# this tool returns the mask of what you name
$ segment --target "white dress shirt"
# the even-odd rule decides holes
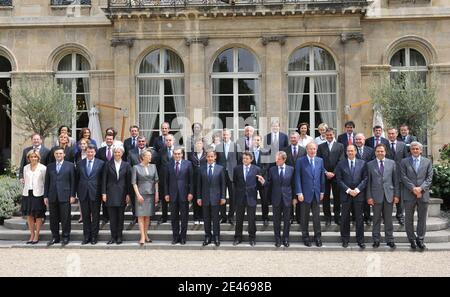
[[[356,158],[352,160],[348,159],[348,165],[351,170],[352,161],[353,163],[354,169],[356,166]],[[358,195],[360,192],[361,191],[357,188],[353,189],[357,192]],[[348,188],[350,189],[347,189],[346,193],[348,194],[352,189]]]
[[[119,176],[120,168],[122,162],[121,160],[117,161],[114,159],[115,167],[117,175],[117,180],[119,180]]]

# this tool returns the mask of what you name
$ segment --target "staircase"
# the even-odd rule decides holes
[[[248,244],[247,227],[248,222],[244,221],[243,242],[237,246],[232,245],[234,238],[234,227],[227,223],[221,224],[221,247],[212,246],[202,247],[204,236],[203,225],[194,225],[191,208],[190,212],[186,245],[171,245],[172,235],[170,220],[166,223],[158,225],[157,222],[162,214],[159,210],[152,220],[149,230],[149,235],[153,243],[146,244],[143,248],[170,249],[214,249],[275,250],[271,210],[269,214],[270,221],[268,226],[264,226],[261,219],[261,208],[258,203],[257,210],[257,223],[256,246],[252,247]],[[110,238],[109,223],[101,227],[97,245],[83,245],[79,243],[83,240],[82,223],[77,223],[80,216],[79,208],[76,203],[72,208],[72,222],[71,243],[64,248],[93,248],[97,249],[114,248],[141,248],[138,243],[139,237],[138,225],[130,226],[132,216],[131,211],[126,210],[122,245],[105,245]],[[0,245],[9,247],[38,248],[46,247],[46,242],[51,239],[51,233],[49,229],[49,220],[47,211],[47,219],[41,230],[40,241],[37,245],[25,245],[29,237],[26,220],[21,217],[14,217],[5,221],[3,226],[0,226]],[[300,225],[296,223],[291,225],[290,240],[291,245],[288,250],[308,250],[312,249],[329,250],[359,250],[354,237],[355,226],[351,224],[351,239],[349,247],[345,249],[341,247],[339,226],[333,223],[326,227],[323,221],[323,214],[321,205],[322,235],[323,247],[305,247],[302,243]],[[425,241],[429,250],[450,250],[450,232],[448,219],[440,217],[440,209],[441,199],[433,199],[430,203],[427,222],[427,232]],[[395,241],[398,249],[409,250],[409,245],[404,226],[400,226],[397,221],[394,210],[393,216]],[[365,239],[367,250],[372,250],[372,240],[371,236],[372,226],[365,225]],[[383,243],[377,250],[390,250]],[[310,235],[313,236],[312,227],[312,222],[309,224]],[[60,248],[60,245],[55,245],[50,248]],[[382,224],[381,232],[383,237],[384,233]]]

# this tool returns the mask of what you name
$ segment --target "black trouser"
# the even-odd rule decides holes
[[[312,211],[313,226],[314,232],[314,237],[316,240],[321,238],[320,212],[319,201],[318,203],[315,197],[314,197],[311,203],[301,202],[301,216],[302,222],[301,226],[302,232],[302,236],[303,240],[309,240],[309,229],[308,231],[309,225],[310,211]]]
[[[130,196],[131,208],[133,217],[132,220],[134,221],[136,219],[135,212],[135,202],[136,196],[134,190],[132,190],[129,196]]]
[[[400,197],[399,201],[396,205],[396,218],[399,219],[403,218],[404,217],[403,212],[403,203],[401,197]]]
[[[50,222],[50,227],[53,239],[60,241],[59,228],[59,224],[61,221],[62,233],[62,238],[66,240],[70,240],[71,224],[71,205],[69,201],[65,202],[53,201],[55,202],[49,202]]]
[[[375,203],[373,207],[373,227],[372,236],[374,242],[380,242],[381,237],[380,232],[382,216],[384,220],[385,236],[386,243],[394,242],[393,231],[392,213],[393,209],[393,204],[386,201],[385,197],[382,203]]]
[[[164,198],[164,197],[160,200],[161,202],[161,208],[162,212],[161,219],[163,220],[167,220],[168,218],[168,212],[169,204]]]
[[[367,202],[364,201],[359,201],[355,200],[352,196],[348,195],[347,201],[342,203],[342,220],[340,228],[342,242],[349,242],[350,236],[350,218],[351,220],[350,213],[353,208],[356,223],[356,238],[358,243],[364,243],[364,234],[363,211],[363,204]]]
[[[287,206],[286,207],[282,201],[280,205],[276,206],[272,205],[273,217],[273,221],[275,241],[278,242],[285,241],[289,241],[290,224],[292,207],[291,205]],[[281,223],[283,220],[283,235],[281,238]]]
[[[330,179],[332,180],[325,179],[325,191],[323,201],[323,210],[325,218],[326,219],[331,220],[331,205],[330,201],[331,191],[333,192],[333,206],[334,218],[336,222],[339,218],[341,209],[339,195],[340,195],[340,191],[336,181],[336,178]]]
[[[301,210],[300,203],[297,203],[296,206],[291,208],[291,218],[296,220],[300,225],[301,221]],[[293,199],[296,199],[297,197],[298,196],[294,196]],[[295,210],[295,215],[294,213]]]
[[[171,213],[171,223],[173,235],[173,239],[176,241],[183,239],[186,240],[187,229],[189,212],[189,202],[184,199],[177,198],[176,201],[171,201],[170,205],[171,205],[170,209]],[[181,232],[180,229],[180,218],[181,220]]]
[[[110,224],[111,238],[114,240],[122,239],[123,230],[124,224],[124,216],[125,206],[120,206],[116,207],[108,207],[108,211],[110,219]]]
[[[228,215],[227,216],[226,209],[226,204],[220,206],[220,215],[221,219],[227,219],[232,220],[234,216],[235,211],[234,206],[234,198],[233,193],[234,195],[233,187],[233,183],[230,178],[228,174],[228,171],[225,172],[226,190],[228,189],[228,193],[229,197],[228,201],[229,205]]]
[[[371,220],[371,215],[370,210],[371,212],[371,206],[366,202],[365,202],[363,207],[364,217],[364,221],[367,221]]]
[[[269,200],[267,196],[266,188],[265,188],[262,186],[258,186],[258,190],[260,198],[261,204],[262,216],[262,220],[268,220],[269,218]]]
[[[420,199],[416,199],[412,201],[405,201],[405,227],[407,235],[409,242],[414,241],[417,239],[423,241],[425,236],[426,230],[426,223],[428,206],[428,202],[424,203],[425,202],[419,202]],[[414,232],[414,212],[417,206],[417,212],[418,216],[416,236]]]
[[[100,197],[96,197],[98,198],[94,201],[88,198],[84,200],[80,200],[80,204],[81,208],[83,224],[83,233],[84,239],[88,239],[91,240],[98,237],[99,231],[100,209]]]
[[[249,240],[255,240],[256,236],[256,206],[248,206],[244,204],[240,205],[236,205],[236,220],[235,233],[234,237],[238,240],[242,240],[243,226],[245,211],[247,211],[248,223],[248,228]]]
[[[203,205],[202,208],[203,212],[204,224],[205,236],[211,240],[212,234],[215,238],[220,236],[220,228],[219,213],[221,206],[219,205],[215,206],[209,205]],[[213,230],[213,234],[211,232],[211,221],[212,219]]]
[[[102,219],[105,223],[106,222],[110,219],[108,212],[108,207],[107,207],[105,202],[102,199],[101,203],[102,215]]]

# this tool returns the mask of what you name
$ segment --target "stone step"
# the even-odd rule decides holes
[[[427,218],[427,231],[433,231],[444,230],[448,228],[448,223],[445,219],[434,217]],[[4,227],[8,229],[21,230],[27,230],[27,224],[26,220],[20,217],[5,220]],[[163,224],[157,224],[156,222],[152,222],[149,228],[151,230],[166,230],[171,231],[171,226],[170,221]],[[326,227],[324,222],[321,222],[322,229],[323,231],[340,232],[340,227],[333,222],[332,225]],[[257,230],[266,231],[273,231],[273,224],[271,220],[268,226],[264,226],[261,221],[257,221],[256,224]],[[203,230],[203,225],[195,225],[192,221],[188,221],[188,230]],[[72,230],[82,230],[83,228],[82,224],[75,220],[71,225]],[[234,230],[235,227],[227,223],[221,224],[221,230],[227,231]],[[404,226],[399,225],[395,219],[394,221],[394,231],[398,231],[400,232],[405,230]],[[124,228],[128,231],[131,221],[128,220],[124,222]],[[301,228],[296,222],[291,226],[291,230],[295,230]],[[48,221],[42,226],[42,230],[49,230],[49,225]],[[372,231],[372,226],[363,225],[366,231]],[[109,230],[109,223],[100,228],[104,230]],[[139,230],[138,224],[135,224],[131,230]],[[244,231],[246,231],[248,226],[247,221],[244,221]],[[351,224],[351,231],[355,230],[354,224]],[[312,224],[310,224],[309,229],[313,230]],[[382,229],[383,231],[383,224]]]
[[[7,229],[1,225],[0,232],[0,240],[19,241],[26,241],[29,237],[29,232],[25,230],[17,230]],[[426,242],[434,243],[441,242],[449,242],[450,230],[440,230],[438,231],[428,232],[426,236]],[[151,239],[156,241],[171,242],[172,238],[172,234],[166,230],[150,230],[149,235]],[[274,235],[272,231],[258,231],[256,234],[256,242],[274,242]],[[340,235],[336,232],[322,232],[322,241],[328,243],[340,243]],[[190,230],[187,235],[187,241],[196,241],[201,242],[204,237],[204,230]],[[139,237],[139,230],[128,230],[123,233],[123,241],[138,241]],[[234,240],[234,231],[221,230],[221,240],[231,242]],[[408,240],[405,232],[394,232],[395,241],[399,243],[408,243]],[[301,233],[295,229],[290,231],[290,242],[301,242]],[[72,230],[71,235],[71,240],[75,242],[82,241],[83,235],[81,230]],[[108,241],[110,237],[110,230],[101,230],[99,234],[99,241]],[[42,230],[40,236],[40,240],[45,242],[51,239],[51,232],[48,230]],[[371,232],[364,232],[366,242],[372,242],[371,236]],[[351,242],[355,241],[355,234],[351,231]],[[244,242],[248,240],[248,236],[244,231],[243,238]],[[313,237],[313,232],[309,234]],[[381,238],[383,243],[384,237]]]

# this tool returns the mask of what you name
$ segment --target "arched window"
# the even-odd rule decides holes
[[[177,117],[184,117],[185,112],[184,66],[180,57],[172,51],[167,49],[158,49],[147,54],[141,63],[137,77],[138,87],[138,109],[137,107],[139,127],[148,140],[158,136],[160,125],[164,122],[170,122],[171,132],[175,134],[181,129],[181,122],[177,122]]]
[[[89,121],[88,113],[91,106],[90,101],[90,87],[89,74],[90,66],[88,60],[80,54],[74,52],[66,55],[58,62],[57,71],[55,76],[59,84],[63,85],[67,96],[70,96],[76,109],[77,117],[72,120],[72,136],[78,139],[80,130],[85,127],[88,127]]]
[[[397,51],[392,57],[390,61],[391,69],[391,78],[395,79],[397,77],[403,72],[409,71],[413,71],[418,73],[425,83],[426,81],[426,77],[428,70],[426,61],[423,55],[417,50],[412,48],[407,47]]]
[[[288,103],[289,131],[296,131],[298,127],[299,123],[305,122],[310,124],[311,129],[315,129],[315,135],[318,136],[317,127],[320,123],[325,123],[330,127],[337,128],[337,117],[336,113],[337,105],[337,72],[335,63],[333,57],[325,50],[319,47],[313,46],[308,46],[296,50],[291,56],[288,63]],[[310,132],[311,136],[315,137],[313,132]]]
[[[251,52],[243,48],[231,48],[225,50],[217,56],[214,62],[211,76],[212,96],[212,116],[218,120],[215,125],[214,129],[227,128],[232,129],[234,140],[243,135],[243,130],[246,124],[253,126],[257,129],[258,124],[260,85],[260,68],[256,58]]]
[[[4,156],[4,160],[0,160],[0,170],[6,166],[6,159],[10,158],[11,140],[11,121],[7,114],[5,110],[2,106],[11,106],[10,100],[2,94],[0,94],[0,153]],[[9,97],[9,84],[11,80],[11,75],[10,73],[12,69],[10,61],[6,58],[0,55],[0,89]]]

